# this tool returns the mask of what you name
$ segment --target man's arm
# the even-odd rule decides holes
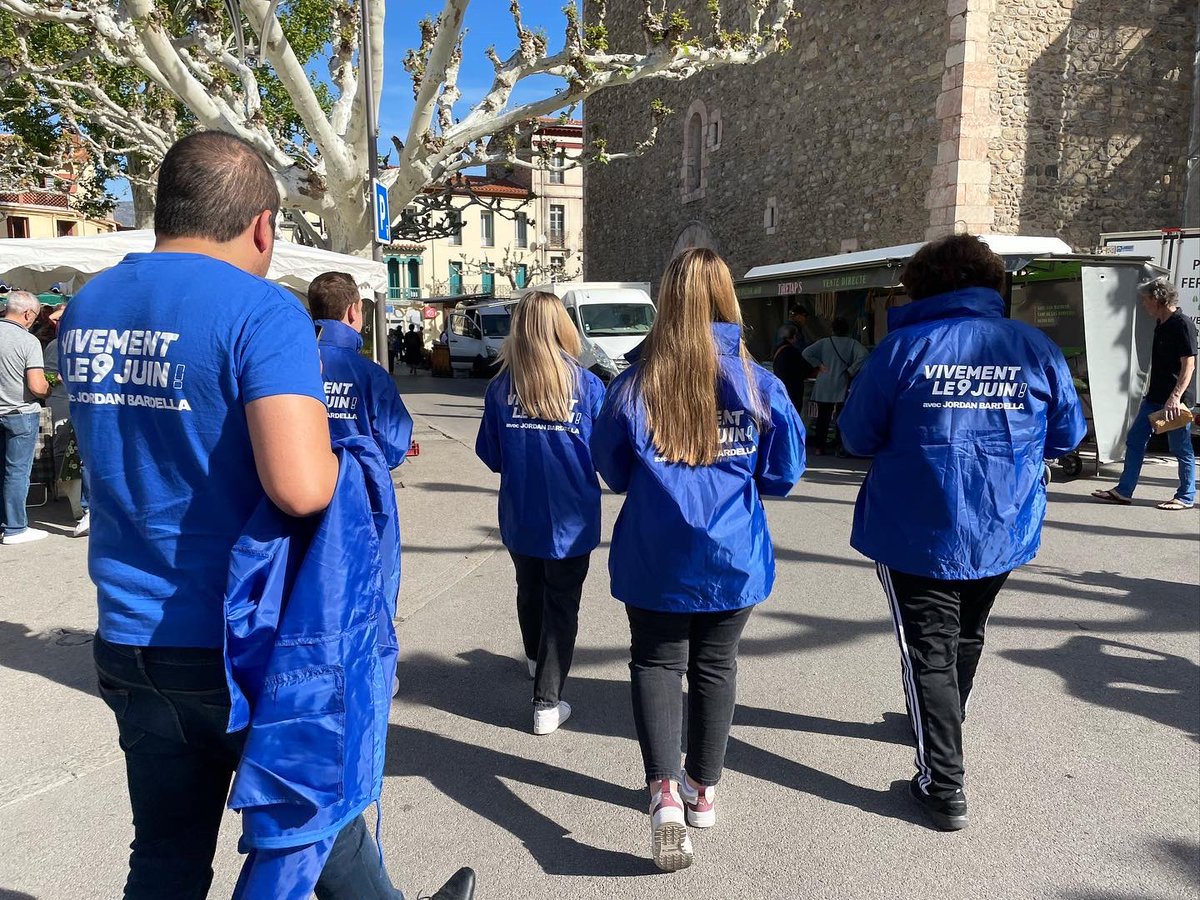
[[[1181,414],[1181,400],[1184,393],[1191,382],[1195,369],[1196,356],[1181,356],[1180,372],[1175,386],[1164,406],[1164,414],[1168,420],[1173,420]]]
[[[261,398],[247,403],[245,410],[257,473],[267,495],[286,514],[299,517],[319,513],[327,507],[333,495],[338,475],[338,461],[331,448],[326,405],[312,397],[290,394],[281,394]]]
[[[25,374],[25,380],[29,391],[37,398],[45,398],[51,393],[51,387],[45,376],[44,370],[41,366],[33,368],[27,368]]]

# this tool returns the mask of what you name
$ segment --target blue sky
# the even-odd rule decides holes
[[[392,147],[390,139],[393,134],[406,135],[413,105],[411,81],[403,67],[403,60],[407,51],[419,43],[418,22],[427,15],[436,18],[444,4],[438,0],[392,0],[388,3],[385,30],[385,75],[380,117],[381,148],[385,152]],[[463,62],[458,83],[464,97],[457,108],[462,115],[483,97],[491,83],[493,66],[484,53],[489,45],[494,45],[503,60],[516,48],[515,31],[507,0],[473,0],[467,12]],[[562,47],[566,21],[562,11],[566,0],[522,0],[523,20],[528,29],[544,28],[549,36],[552,53]],[[559,80],[542,77],[517,86],[512,103],[528,102],[550,93],[563,83]]]

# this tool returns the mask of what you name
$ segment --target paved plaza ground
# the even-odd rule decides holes
[[[790,499],[767,502],[779,563],[777,590],[753,615],[742,646],[738,699],[716,829],[695,835],[697,865],[673,876],[656,872],[649,859],[645,799],[628,695],[627,628],[622,607],[608,595],[607,540],[591,559],[574,674],[565,693],[577,712],[560,733],[535,739],[515,616],[513,568],[496,534],[496,480],[472,454],[483,383],[401,377],[422,452],[396,472],[404,538],[401,692],[393,710],[382,819],[385,859],[410,899],[439,885],[460,863],[477,868],[480,900],[861,898],[1059,898],[1063,900],[1167,900],[1200,894],[1200,516],[1156,511],[1148,501],[1169,498],[1173,466],[1151,465],[1135,508],[1104,507],[1088,500],[1095,478],[1050,486],[1051,510],[1039,558],[1013,575],[995,608],[966,733],[971,828],[950,836],[927,829],[906,795],[912,762],[892,628],[872,565],[847,547],[853,502],[865,463],[818,458]],[[114,721],[96,694],[89,650],[96,609],[85,565],[86,541],[70,539],[64,503],[37,517],[57,534],[40,544],[0,549],[0,900],[111,900],[120,896],[131,829]],[[238,869],[236,816],[227,817],[212,898],[228,897]],[[609,534],[622,500],[605,495],[605,535]]]

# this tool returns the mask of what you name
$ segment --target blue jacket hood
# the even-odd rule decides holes
[[[901,572],[947,580],[984,578],[1010,571],[1036,556],[1046,507],[1046,492],[1042,480],[1044,462],[1074,450],[1087,430],[1070,371],[1060,351],[1044,333],[1026,324],[1003,318],[1003,300],[994,290],[968,289],[918,301],[889,313],[893,330],[869,357],[854,382],[838,423],[843,442],[853,454],[875,457],[857,498],[851,544],[865,556]]]
[[[394,488],[378,447],[366,437],[351,437],[334,445],[340,464],[337,485],[329,507],[317,524],[284,516],[269,500],[263,502],[234,547],[225,602],[225,663],[231,702],[229,730],[249,729],[227,805],[242,812],[242,848],[251,851],[236,897],[309,897],[312,884],[298,886],[295,894],[279,890],[277,867],[289,854],[253,852],[295,850],[295,862],[331,838],[381,794],[388,717],[397,652],[393,620],[399,583],[399,534]],[[321,868],[299,865],[291,872],[309,871],[314,881]]]
[[[594,421],[604,399],[604,386],[596,375],[576,367],[577,385],[570,422],[548,422],[527,417],[515,399],[510,373],[501,373],[488,387],[475,452],[490,469],[501,476],[498,508],[501,538],[506,547],[517,554],[545,559],[561,559],[589,554],[600,542],[600,488],[589,445]]]
[[[977,287],[963,289],[929,297],[889,310],[888,317],[889,333],[911,325],[945,319],[968,317],[982,317],[1003,318],[1005,305],[1003,297],[994,289]]]
[[[341,321],[325,319],[319,319],[314,322],[319,332],[319,344],[327,344],[331,346],[347,348],[357,353],[361,352],[364,342],[361,334]]]
[[[771,593],[775,570],[773,550],[761,496],[785,496],[804,472],[804,429],[783,385],[765,369],[753,365],[749,381],[739,355],[741,328],[734,324],[713,324],[720,365],[719,399],[722,453],[714,465],[693,467],[664,461],[655,449],[636,390],[637,363],[613,381],[592,435],[592,450],[597,469],[612,490],[627,495],[614,529],[609,565],[612,595],[630,605],[669,612],[704,612],[737,609],[760,602]],[[756,392],[765,406],[761,419],[754,414]]]

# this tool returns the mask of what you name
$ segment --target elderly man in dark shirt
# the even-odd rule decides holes
[[[1145,395],[1128,433],[1123,474],[1116,488],[1095,491],[1092,496],[1100,501],[1122,505],[1130,505],[1138,482],[1152,428],[1148,417],[1161,411],[1167,420],[1176,419],[1196,402],[1191,387],[1196,364],[1197,338],[1195,325],[1178,310],[1178,291],[1166,277],[1160,277],[1139,285],[1139,295],[1144,309],[1157,320],[1154,334],[1150,374]],[[1173,498],[1157,505],[1157,509],[1173,511],[1189,509],[1194,505],[1196,492],[1195,459],[1189,426],[1169,431],[1169,447],[1178,460],[1179,485]]]

